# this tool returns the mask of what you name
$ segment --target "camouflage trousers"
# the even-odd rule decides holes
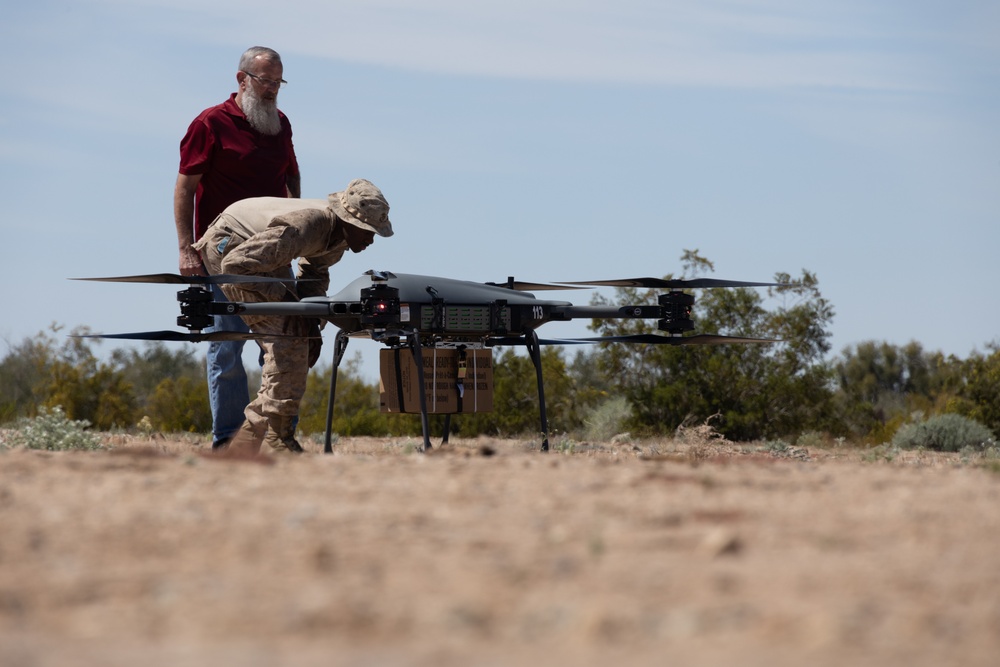
[[[263,361],[261,387],[256,397],[245,409],[245,418],[254,431],[264,433],[266,426],[281,439],[294,437],[294,424],[305,389],[309,368],[308,362],[309,346],[308,340],[303,338],[274,338],[256,341],[263,351]],[[241,242],[222,229],[216,230],[213,224],[195,247],[200,251],[208,273],[215,276],[223,273],[222,262],[227,253],[242,243],[254,243],[253,239]],[[271,301],[255,288],[284,291],[280,284],[222,284],[221,289],[230,301],[253,303]],[[243,316],[253,334],[286,334],[289,317]],[[290,278],[290,266],[260,276]]]
[[[266,423],[281,440],[295,435],[288,430],[293,429],[294,419],[298,414],[300,403],[305,392],[308,372],[308,341],[304,339],[288,339],[277,338],[257,340],[263,352],[263,361],[261,385],[259,392],[245,410],[246,419],[255,430],[262,430]],[[260,334],[281,334],[285,332],[286,317],[260,317],[256,318],[245,318],[252,332]],[[223,285],[223,290],[231,301],[247,301],[237,289],[227,289]]]

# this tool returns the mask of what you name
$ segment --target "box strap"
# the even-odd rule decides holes
[[[406,413],[404,402],[405,401],[404,396],[401,368],[401,349],[398,347],[394,348],[395,372],[395,380],[396,384],[395,391],[399,401],[399,413]]]
[[[466,357],[467,359],[466,349],[463,345],[458,348],[459,354],[457,362],[456,375],[457,405],[457,412],[461,414],[464,410],[463,402],[465,389],[464,382],[466,375]]]

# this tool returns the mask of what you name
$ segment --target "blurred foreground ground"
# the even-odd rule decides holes
[[[460,439],[425,456],[414,452],[414,439],[340,439],[332,456],[313,451],[291,460],[215,460],[200,441],[107,437],[111,451],[79,452],[0,451],[0,666],[312,665],[997,665],[1000,653],[1000,472],[947,455],[910,452],[887,458],[851,448],[774,451],[728,444],[656,442],[574,446],[572,451],[537,453],[534,442]]]

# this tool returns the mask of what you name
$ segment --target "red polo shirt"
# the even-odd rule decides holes
[[[218,214],[235,201],[250,197],[267,196],[286,197],[286,176],[297,176],[299,170],[293,147],[291,126],[286,116],[279,111],[282,129],[277,135],[271,136],[262,134],[253,129],[237,104],[234,92],[227,101],[204,111],[193,120],[180,144],[180,173],[186,175],[202,174],[195,196],[195,240],[199,239]]]

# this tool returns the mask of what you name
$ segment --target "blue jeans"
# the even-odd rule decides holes
[[[210,342],[207,357],[207,370],[210,406],[213,420],[213,442],[232,437],[240,427],[245,419],[244,410],[250,401],[247,376],[242,357],[245,341]],[[248,332],[249,328],[239,316],[216,316],[211,331],[229,331]],[[229,301],[218,285],[211,285],[215,302],[224,302]]]

